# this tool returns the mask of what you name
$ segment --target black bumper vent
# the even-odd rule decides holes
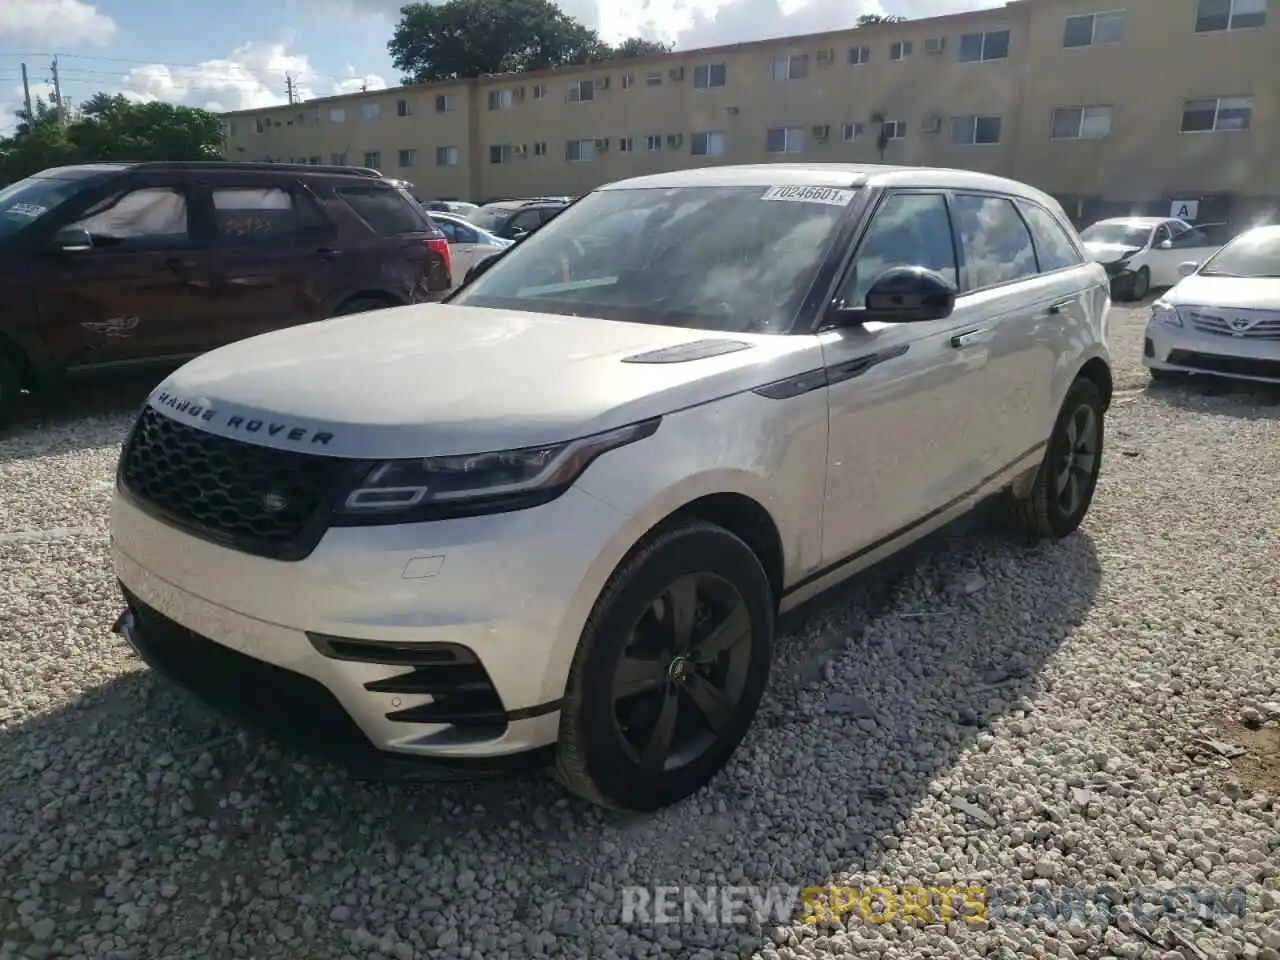
[[[1180,350],[1172,350],[1167,359],[1168,363],[1210,373],[1256,377],[1280,380],[1280,361],[1272,360],[1230,357]]]

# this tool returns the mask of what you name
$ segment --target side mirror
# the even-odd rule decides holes
[[[88,231],[82,228],[69,227],[58,230],[52,237],[50,243],[50,249],[56,252],[70,253],[87,251],[92,249],[93,245],[92,239]]]
[[[1169,250],[1173,249],[1173,245],[1171,240],[1164,240],[1159,243],[1158,248],[1162,250]]]
[[[876,279],[867,293],[864,306],[845,307],[838,311],[839,319],[848,323],[882,322],[895,323],[923,322],[944,319],[952,314],[957,296],[957,289],[939,273],[917,266],[901,266],[888,269]]]
[[[1178,275],[1183,278],[1193,275],[1199,268],[1200,264],[1196,261],[1186,261],[1179,264],[1178,269]]]

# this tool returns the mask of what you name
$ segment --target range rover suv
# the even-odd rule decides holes
[[[344,756],[497,763],[553,753],[556,777],[581,796],[616,809],[649,810],[680,800],[710,781],[747,734],[768,682],[777,615],[929,533],[989,497],[1001,498],[1010,523],[1039,538],[1066,538],[1085,518],[1099,473],[1112,380],[1107,343],[1108,282],[1053,198],[1019,183],[973,172],[838,164],[768,164],[664,173],[603,186],[494,259],[442,306],[396,308],[256,337],[194,359],[156,387],[123,447],[111,522],[112,553],[127,607],[116,626],[146,661],[226,710]],[[583,255],[573,238],[612,223],[618,235]]]
[[[452,286],[448,243],[410,196],[376,171],[349,167],[226,162],[96,163],[49,169],[0,190],[0,300],[7,308],[0,318],[0,421],[12,411],[20,390],[46,386],[67,375],[83,375],[142,365],[170,366],[217,346],[286,326],[383,307],[442,299]]]

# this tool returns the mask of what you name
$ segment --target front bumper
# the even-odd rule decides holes
[[[388,755],[446,760],[499,760],[554,744],[558,735],[559,705],[572,656],[591,605],[601,552],[626,523],[624,515],[576,488],[548,505],[516,513],[434,523],[330,530],[306,560],[287,562],[249,556],[186,534],[160,522],[119,492],[113,501],[111,551],[128,608],[117,627],[147,662],[221,710],[277,735],[344,759]]]
[[[1280,383],[1280,341],[1202,332],[1187,326],[1178,327],[1162,322],[1148,321],[1145,333],[1143,363],[1147,368],[1173,372],[1199,373],[1267,383]]]

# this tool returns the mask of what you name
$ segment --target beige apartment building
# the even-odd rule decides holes
[[[602,183],[647,173],[712,164],[787,161],[888,162],[978,169],[1030,182],[1058,196],[1078,220],[1119,212],[1168,210],[1172,202],[1190,201],[1200,222],[1237,221],[1280,209],[1280,0],[1015,0],[1004,6],[971,13],[553,70],[403,87],[226,115],[228,158],[366,165],[414,182],[418,196],[484,201],[504,197],[582,193]]]

